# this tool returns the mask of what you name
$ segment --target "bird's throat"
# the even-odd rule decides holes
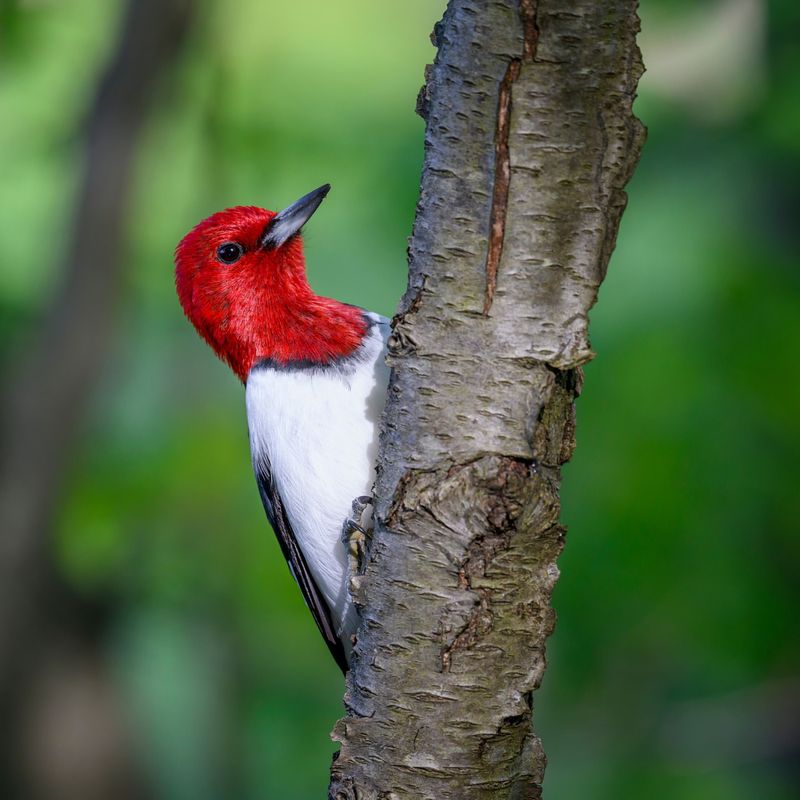
[[[311,296],[302,303],[266,303],[248,318],[245,324],[237,324],[233,319],[223,335],[223,340],[215,348],[242,381],[246,382],[249,372],[258,363],[267,359],[280,366],[290,366],[294,363],[330,364],[353,354],[362,343],[367,326],[362,310],[328,298]]]

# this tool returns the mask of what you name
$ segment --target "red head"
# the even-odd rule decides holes
[[[326,185],[310,193],[279,213],[255,207],[237,207],[218,212],[200,223],[182,239],[176,250],[176,288],[185,314],[219,357],[226,361],[243,382],[251,369],[260,360],[270,358],[282,363],[304,360],[323,364],[352,352],[359,346],[366,326],[359,309],[314,294],[307,281],[300,229],[324,199],[330,187]]]

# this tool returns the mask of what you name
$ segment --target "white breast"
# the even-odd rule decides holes
[[[291,526],[316,584],[330,607],[337,632],[346,640],[356,627],[346,584],[347,556],[341,539],[343,522],[350,515],[354,498],[372,493],[378,438],[378,420],[385,402],[389,371],[384,362],[388,321],[377,315],[368,314],[373,323],[365,342],[353,357],[331,367],[272,367],[268,363],[252,369],[246,384],[247,413],[253,462],[267,459]]]

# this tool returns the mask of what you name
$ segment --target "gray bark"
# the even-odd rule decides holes
[[[540,798],[545,756],[532,726],[532,697],[545,669],[545,641],[555,623],[550,601],[565,529],[559,524],[560,469],[574,448],[574,403],[582,382],[580,366],[591,358],[586,319],[607,268],[626,198],[623,189],[638,160],[644,131],[630,111],[642,65],[635,39],[639,26],[636,0],[495,0],[452,0],[434,35],[439,50],[419,104],[427,122],[421,195],[409,251],[409,287],[400,305],[390,345],[391,387],[383,421],[373,543],[365,574],[353,579],[353,593],[363,609],[354,665],[347,679],[346,714],[333,733],[341,748],[333,764],[330,796],[339,800],[379,798]]]

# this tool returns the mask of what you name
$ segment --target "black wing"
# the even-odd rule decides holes
[[[260,494],[268,519],[274,530],[284,556],[320,631],[330,651],[343,673],[347,671],[348,667],[343,646],[335,632],[328,605],[320,593],[309,570],[302,552],[298,545],[287,516],[280,496],[274,484],[269,464],[259,463],[255,470]]]

